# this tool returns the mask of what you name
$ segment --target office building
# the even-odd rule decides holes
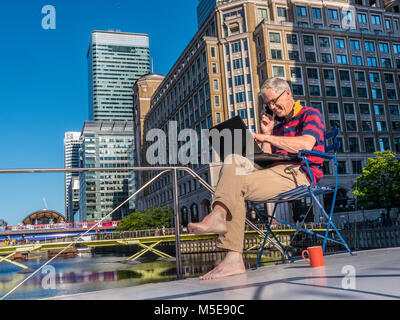
[[[79,157],[79,150],[81,145],[80,136],[80,132],[66,132],[64,139],[64,168],[79,168],[80,164]],[[73,216],[77,210],[76,205],[71,207],[70,204],[70,196],[69,192],[71,184],[73,177],[79,176],[79,173],[73,173],[69,172],[64,174],[65,200],[65,215],[68,221],[72,222]]]
[[[219,0],[169,72],[152,95],[150,105],[145,117],[142,137],[153,128],[159,128],[167,133],[169,121],[177,121],[179,130],[191,128],[198,132],[239,114],[251,130],[259,130],[259,108],[258,93],[261,85],[268,78],[275,76],[288,80],[296,100],[320,110],[323,116],[327,131],[340,127],[339,178],[340,185],[335,210],[337,220],[361,215],[352,195],[352,184],[369,157],[376,151],[390,150],[400,152],[400,115],[399,104],[400,62],[399,1],[315,1],[311,3],[303,0],[291,1]],[[210,194],[189,176],[179,175],[180,210],[184,224],[200,219],[209,212]],[[138,198],[138,206],[143,207],[173,204],[171,181],[167,176],[150,188],[149,193]],[[219,167],[216,163],[190,165],[193,169],[215,187],[218,180]],[[276,214],[288,220],[301,220],[307,203],[300,202],[282,207]],[[320,186],[332,186],[334,182],[332,163],[325,163],[324,168],[324,177],[320,182]],[[323,221],[320,212],[315,209],[307,218],[317,222]],[[329,209],[333,195],[327,195],[319,199]],[[152,144],[143,140],[142,153]],[[151,173],[147,179],[155,175]]]
[[[89,121],[132,121],[132,87],[135,81],[142,75],[149,73],[150,69],[149,46],[149,40],[148,35],[127,33],[108,31],[93,31],[91,35],[87,56],[88,61],[89,83]]]

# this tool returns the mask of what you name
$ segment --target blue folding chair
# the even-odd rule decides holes
[[[325,135],[325,153],[315,151],[303,150],[298,153],[298,156],[306,166],[311,180],[310,186],[303,185],[289,191],[280,194],[273,198],[261,202],[264,203],[275,203],[272,215],[265,214],[265,219],[256,205],[258,202],[248,201],[250,210],[254,210],[267,229],[263,243],[261,247],[256,266],[256,270],[260,263],[266,242],[273,240],[267,238],[271,235],[277,245],[281,248],[280,253],[284,252],[285,258],[277,261],[291,260],[291,262],[302,257],[290,256],[286,250],[272,230],[271,226],[274,220],[281,224],[289,226],[296,230],[296,234],[301,231],[319,238],[323,238],[323,253],[325,253],[326,243],[330,241],[344,246],[351,255],[353,255],[349,247],[343,238],[332,220],[338,188],[338,169],[337,154],[340,144],[336,136],[341,132],[337,129]],[[310,196],[325,216],[328,221],[327,227],[324,235],[318,233],[310,230],[304,229],[303,226],[305,219],[297,226],[282,220],[275,217],[276,210],[279,204],[303,199]],[[335,188],[325,187],[314,185],[314,177],[309,164],[308,156],[317,156],[329,161],[333,161],[335,169]],[[334,193],[329,215],[325,210],[323,206],[316,197],[320,195],[334,192]],[[328,237],[331,226],[334,230],[340,239],[335,239]],[[327,145],[329,139],[333,140],[333,144]],[[328,154],[328,152],[333,152],[333,154]]]

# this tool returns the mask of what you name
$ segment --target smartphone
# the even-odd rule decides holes
[[[273,111],[267,106],[265,104],[264,109],[265,113],[272,116],[273,115]]]

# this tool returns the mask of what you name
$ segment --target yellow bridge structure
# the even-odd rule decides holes
[[[143,249],[125,260],[127,262],[136,260],[147,252],[151,252],[162,258],[173,259],[175,258],[154,248],[161,243],[175,242],[176,238],[174,234],[170,235],[164,235],[145,237],[95,240],[79,240],[74,242],[74,246],[78,244],[91,248],[98,247],[103,247],[131,245],[137,245]],[[16,254],[24,254],[36,251],[57,250],[62,250],[70,246],[71,246],[71,241],[62,241],[60,242],[40,243],[1,247],[0,248],[0,262],[8,262],[22,268],[21,273],[28,273],[32,272],[32,269],[17,261],[11,260]],[[205,234],[201,235],[189,234],[180,234],[180,241],[195,241],[213,239],[219,238],[217,234]],[[245,237],[256,237],[259,241],[251,247],[247,248],[247,251],[263,246],[262,245],[264,237],[259,233],[255,231],[245,231]],[[277,229],[273,231],[277,236],[286,235],[294,235],[297,229]],[[327,231],[323,228],[308,229],[318,233]],[[271,238],[269,242],[274,242]]]

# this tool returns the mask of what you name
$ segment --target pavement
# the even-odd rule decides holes
[[[311,268],[308,262],[303,260],[292,263],[260,267],[256,270],[248,270],[246,274],[207,281],[202,281],[197,278],[190,278],[167,282],[146,284],[133,287],[121,288],[56,297],[48,300],[373,300],[400,299],[400,248],[389,248],[354,252],[353,256],[347,253],[324,256],[325,267]]]

